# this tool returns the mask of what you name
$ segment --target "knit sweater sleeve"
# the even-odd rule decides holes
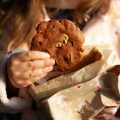
[[[8,92],[10,91],[7,91],[7,84],[6,84],[8,80],[6,71],[5,68],[6,70],[6,65],[7,61],[12,54],[16,53],[16,51],[11,52],[5,53],[0,54],[0,111],[2,112],[11,113],[15,113],[23,111],[25,108],[30,106],[31,104],[30,96],[29,98],[28,95],[26,92],[27,88],[21,89],[19,89],[19,92],[17,96],[15,96],[8,98]]]

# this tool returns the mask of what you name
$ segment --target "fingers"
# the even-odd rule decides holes
[[[14,87],[19,88],[23,88],[28,86],[38,80],[39,80],[47,75],[47,73],[41,75],[28,80],[22,81],[24,80],[18,80],[17,82],[13,82],[12,80],[12,85],[13,83]]]
[[[52,59],[51,59],[49,54],[47,53],[36,51],[26,51],[28,52],[24,52],[13,54],[8,61],[7,68],[8,72],[8,76],[10,80],[13,85],[14,86],[19,88],[21,87],[25,87],[31,84],[35,81],[41,79],[43,77],[49,72],[53,70],[53,66],[55,63],[56,62]]]
[[[34,60],[45,59],[51,58],[49,57],[51,56],[47,53],[38,51],[24,51],[26,52],[22,52],[14,54],[11,56],[11,60],[15,59],[13,60],[15,61],[22,62]]]
[[[20,63],[22,62],[19,63],[19,62],[14,65],[14,68],[11,68],[19,72],[27,71],[32,70],[38,69],[50,66],[55,64],[55,63],[54,59],[46,59],[44,60],[38,60],[25,62]]]
[[[49,66],[49,67],[42,68],[40,69],[36,69],[32,71],[28,71],[21,73],[22,72],[10,73],[12,74],[10,75],[15,77],[11,78],[11,81],[14,86],[20,88],[21,87],[25,87],[31,84],[37,80],[41,79],[43,77],[49,72],[53,70],[53,66]]]
[[[33,79],[34,77],[41,76],[41,75],[49,72],[52,71],[53,67],[52,66],[48,66],[50,67],[47,67],[39,69],[32,70],[24,72],[20,73],[22,72],[16,72],[16,74],[14,74],[14,78],[18,80],[22,79],[23,80]]]

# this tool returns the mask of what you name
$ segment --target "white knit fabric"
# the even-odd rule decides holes
[[[31,105],[31,101],[27,98],[29,97],[22,97],[16,96],[9,99],[8,99],[7,95],[6,86],[6,74],[8,73],[5,73],[5,68],[7,61],[11,54],[12,54],[16,52],[12,52],[10,55],[10,53],[5,54],[0,60],[0,111],[9,113],[13,113],[20,112],[27,107]],[[20,91],[20,96],[24,96],[23,93],[24,95],[23,91],[26,92],[22,89],[18,91]]]

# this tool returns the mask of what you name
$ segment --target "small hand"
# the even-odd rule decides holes
[[[36,81],[42,78],[47,75],[47,73],[53,70],[53,66],[55,62],[54,59],[50,58],[50,55],[48,53],[36,51],[26,51],[28,52],[23,52],[17,53],[12,55],[8,61],[7,69],[8,71],[8,76],[13,86],[18,88],[25,87],[26,87]]]

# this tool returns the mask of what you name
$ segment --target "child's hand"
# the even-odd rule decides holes
[[[13,54],[8,61],[8,67],[7,65],[8,72],[8,76],[13,86],[18,88],[25,87],[26,87],[31,84],[37,80],[38,80],[44,77],[48,72],[52,71],[53,67],[53,66],[55,62],[53,59],[51,59],[49,54],[47,53],[36,51],[31,51],[27,52],[24,52]]]

